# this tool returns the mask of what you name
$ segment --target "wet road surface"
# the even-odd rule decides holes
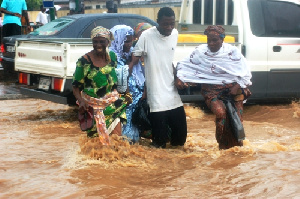
[[[246,133],[246,139],[243,147],[235,147],[228,150],[219,151],[214,134],[215,130],[214,116],[200,106],[185,106],[188,125],[188,139],[184,147],[180,148],[155,149],[149,147],[150,140],[144,139],[137,145],[130,145],[118,137],[112,137],[112,147],[101,147],[96,139],[87,139],[84,133],[80,131],[76,116],[77,108],[19,96],[18,89],[5,91],[0,85],[0,95],[12,97],[0,101],[0,198],[172,198],[300,198],[300,192],[300,103],[246,106],[244,112],[244,125]]]
[[[20,94],[19,86],[12,82],[0,82],[0,100],[15,99],[22,99],[27,97],[25,96]]]

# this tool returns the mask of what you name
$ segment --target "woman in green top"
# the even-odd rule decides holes
[[[93,46],[93,50],[78,59],[75,72],[73,76],[73,93],[77,100],[79,107],[79,112],[84,113],[89,107],[93,107],[95,123],[93,127],[89,130],[87,132],[88,137],[94,137],[99,136],[100,140],[103,145],[109,145],[109,133],[115,133],[121,136],[121,126],[120,122],[126,122],[126,116],[125,112],[127,104],[131,103],[131,98],[129,94],[121,96],[116,89],[117,87],[117,75],[115,69],[117,65],[116,55],[112,52],[108,52],[108,48],[107,48],[113,39],[113,34],[108,29],[98,26],[92,30],[91,35]]]

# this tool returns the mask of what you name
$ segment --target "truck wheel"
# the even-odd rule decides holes
[[[3,72],[2,70],[3,76],[3,80],[6,82],[17,82],[18,80],[18,74],[14,69],[14,64],[4,61],[2,62]]]
[[[74,95],[72,94],[74,93],[71,93],[67,95],[67,101],[68,105],[72,106],[76,105],[76,99]]]

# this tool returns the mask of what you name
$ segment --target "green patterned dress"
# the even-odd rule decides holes
[[[76,64],[76,69],[73,76],[73,86],[77,87],[81,90],[83,95],[88,96],[88,102],[94,109],[94,116],[98,115],[100,117],[104,116],[105,120],[105,124],[101,126],[101,122],[94,122],[94,125],[92,129],[87,131],[87,137],[94,137],[99,136],[99,129],[108,129],[113,122],[119,117],[121,122],[126,122],[126,105],[125,98],[118,95],[115,89],[117,88],[117,75],[115,69],[117,65],[116,57],[115,53],[111,51],[109,54],[111,59],[110,63],[103,67],[98,67],[94,66],[89,56],[87,54],[88,60],[83,56],[79,58]]]

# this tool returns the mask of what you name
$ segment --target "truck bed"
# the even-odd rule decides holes
[[[56,38],[46,39],[21,39],[17,40],[16,45],[15,69],[16,71],[34,74],[38,74],[48,76],[64,78],[71,78],[74,72],[78,58],[92,49],[92,44],[91,39],[74,39],[66,38],[60,39]]]

